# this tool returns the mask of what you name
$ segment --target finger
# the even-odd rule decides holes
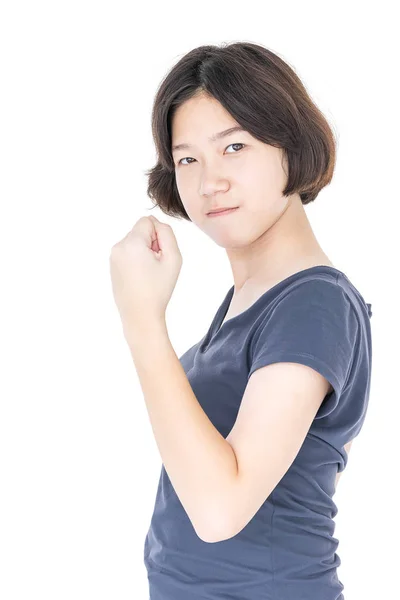
[[[137,229],[139,229],[150,243],[157,239],[156,222],[150,217],[144,216],[139,218],[133,227],[131,231],[133,232]]]

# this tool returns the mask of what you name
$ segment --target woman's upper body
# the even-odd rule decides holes
[[[226,498],[226,521],[232,521],[233,509],[246,504],[245,518],[237,520],[232,534],[211,544],[199,538],[162,466],[153,516],[144,547],[152,600],[230,599],[235,600],[301,600],[343,600],[342,585],[337,576],[338,559],[333,519],[337,510],[333,498],[337,474],[345,469],[348,444],[358,435],[364,421],[369,398],[371,362],[370,308],[343,272],[334,268],[318,243],[304,209],[332,180],[336,158],[335,135],[294,70],[281,57],[258,44],[237,42],[220,47],[208,45],[193,49],[178,61],[158,89],[152,113],[152,127],[158,155],[157,164],[150,170],[148,192],[165,214],[188,220],[226,251],[234,281],[204,337],[179,358],[200,405],[219,432],[246,457],[248,496]],[[208,214],[214,209],[234,209],[218,216]],[[294,436],[303,442],[295,454]],[[290,453],[295,455],[291,465],[287,464]],[[279,427],[272,426],[279,415]],[[217,514],[223,516],[220,502]]]
[[[293,462],[248,523],[228,539],[209,544],[199,538],[173,487],[166,471],[162,466],[154,509],[144,548],[152,599],[196,600],[202,598],[216,599],[228,597],[243,600],[264,600],[268,592],[271,599],[290,600],[301,597],[311,600],[343,600],[343,586],[336,573],[341,560],[336,552],[338,541],[334,536],[336,507],[333,499],[337,474],[343,471],[347,463],[346,446],[358,435],[365,420],[369,397],[372,360],[370,320],[371,308],[343,272],[329,265],[316,265],[294,273],[266,290],[246,308],[232,305],[233,287],[227,293],[204,337],[181,356],[180,360],[197,399],[212,423],[227,439],[237,419],[245,389],[253,373],[276,362],[293,362],[308,366],[326,379],[330,387]],[[272,400],[265,389],[265,402]],[[279,442],[274,450],[279,453]]]

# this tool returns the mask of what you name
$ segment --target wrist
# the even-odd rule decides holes
[[[125,324],[123,328],[125,338],[130,348],[133,349],[147,345],[151,346],[160,341],[161,337],[168,337],[168,332],[165,318],[145,318],[138,322]]]

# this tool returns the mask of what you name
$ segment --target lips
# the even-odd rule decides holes
[[[239,207],[229,207],[227,208],[223,208],[212,211],[206,214],[209,216],[212,216],[226,213],[231,212],[237,209]]]

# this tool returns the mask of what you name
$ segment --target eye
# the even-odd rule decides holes
[[[244,147],[245,145],[246,144],[238,143],[233,143],[231,144],[225,148],[225,150],[231,146],[240,146]],[[181,162],[184,160],[190,159],[191,160],[196,160],[189,157],[184,157],[178,161],[178,164],[180,164],[184,165],[185,164]],[[242,149],[243,148],[239,148],[239,150],[232,153],[237,153],[238,151]],[[188,163],[186,164],[190,164],[192,163]]]

